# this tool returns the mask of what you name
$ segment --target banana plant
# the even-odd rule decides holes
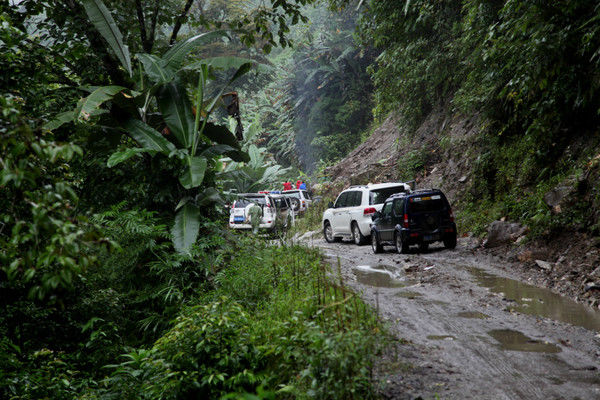
[[[244,139],[241,147],[247,152],[250,158],[249,162],[229,162],[219,174],[223,181],[223,185],[226,191],[230,193],[245,193],[268,189],[279,183],[284,175],[289,172],[290,168],[283,168],[268,158],[266,149],[257,147],[254,143],[258,137],[261,130],[260,122],[256,119],[248,127],[244,133]],[[231,120],[229,124],[234,124]]]
[[[86,123],[99,116],[104,119],[103,124],[119,130],[131,137],[139,146],[117,151],[108,158],[107,165],[113,167],[130,158],[145,153],[152,157],[160,154],[178,161],[180,165],[179,183],[185,190],[185,195],[175,208],[176,214],[171,232],[174,246],[178,252],[187,253],[198,237],[200,208],[219,198],[217,190],[202,183],[209,168],[218,169],[218,159],[227,156],[235,162],[248,162],[251,158],[242,149],[232,132],[226,127],[209,121],[211,114],[220,103],[222,95],[228,86],[251,69],[253,65],[252,60],[234,57],[221,57],[198,61],[184,67],[185,58],[192,51],[210,41],[228,36],[223,30],[196,35],[174,45],[162,55],[138,53],[133,61],[111,14],[101,0],[82,0],[89,19],[104,39],[131,79],[131,87],[119,86],[108,86],[89,88],[90,94],[79,101],[74,110],[60,114],[46,125],[46,129],[53,130],[67,122]],[[222,88],[213,96],[207,95],[207,86],[214,68],[226,68],[235,67],[236,71]],[[193,105],[180,78],[182,70],[197,75],[198,82],[193,91]],[[139,71],[134,73],[135,59]]]

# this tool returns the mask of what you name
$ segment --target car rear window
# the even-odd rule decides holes
[[[369,194],[369,204],[372,205],[385,203],[383,202],[393,194],[405,192],[405,188],[403,184],[399,186],[397,186],[380,189],[371,190]]]
[[[408,206],[409,212],[428,212],[444,210],[446,208],[445,203],[440,194],[435,195],[431,195],[417,196],[409,198]]]
[[[281,197],[283,198],[275,198],[274,200],[276,207],[280,209],[284,209],[288,208],[288,204],[285,197]]]
[[[288,192],[282,193],[286,196],[290,197],[294,197],[298,199],[300,199],[300,192],[298,191],[294,191],[292,192]]]
[[[264,206],[266,203],[265,196],[260,196],[262,197],[249,197],[241,198],[235,201],[235,208],[244,208],[250,204],[253,203],[260,204],[258,205]]]

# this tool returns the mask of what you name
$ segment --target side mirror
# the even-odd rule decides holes
[[[328,204],[328,208],[334,208],[334,203],[330,201]]]
[[[381,217],[382,213],[378,211],[376,212],[371,216],[372,220],[373,221]]]

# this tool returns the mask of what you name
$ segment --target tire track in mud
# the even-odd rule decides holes
[[[517,274],[510,270],[510,265],[504,264],[488,255],[473,253],[463,243],[454,251],[434,249],[424,254],[401,255],[391,252],[372,254],[370,247],[343,243],[329,244],[319,237],[306,244],[321,248],[334,265],[339,258],[343,275],[347,284],[360,293],[363,299],[378,309],[380,316],[392,332],[409,343],[401,345],[400,354],[412,365],[401,368],[389,368],[379,373],[379,378],[388,383],[382,393],[388,398],[411,399],[415,398],[472,399],[600,399],[600,335],[596,332],[551,319],[515,311],[513,301],[482,286],[475,278],[470,268],[476,268],[490,274],[519,281]],[[396,277],[403,287],[378,287],[357,278],[356,266],[383,266]]]

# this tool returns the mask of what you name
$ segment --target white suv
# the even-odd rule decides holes
[[[392,183],[370,184],[362,186],[353,186],[341,192],[334,203],[330,203],[328,208],[323,215],[322,223],[325,240],[329,243],[343,239],[351,239],[358,245],[364,244],[370,235],[370,225],[372,221],[371,217],[375,212],[380,211],[386,199],[394,194],[403,192],[407,193],[411,192],[411,188],[407,183]]]
[[[294,208],[295,213],[303,214],[312,203],[312,199],[306,190],[300,189],[296,189],[294,190],[286,190],[282,191],[283,195],[290,198],[294,198],[298,199],[298,209]]]
[[[270,230],[274,228],[276,224],[277,215],[276,202],[270,195],[257,193],[238,194],[238,199],[234,201],[231,206],[229,222],[229,227],[233,229],[252,229],[249,219],[249,210],[252,204],[257,204],[262,208],[263,212],[259,228]]]

